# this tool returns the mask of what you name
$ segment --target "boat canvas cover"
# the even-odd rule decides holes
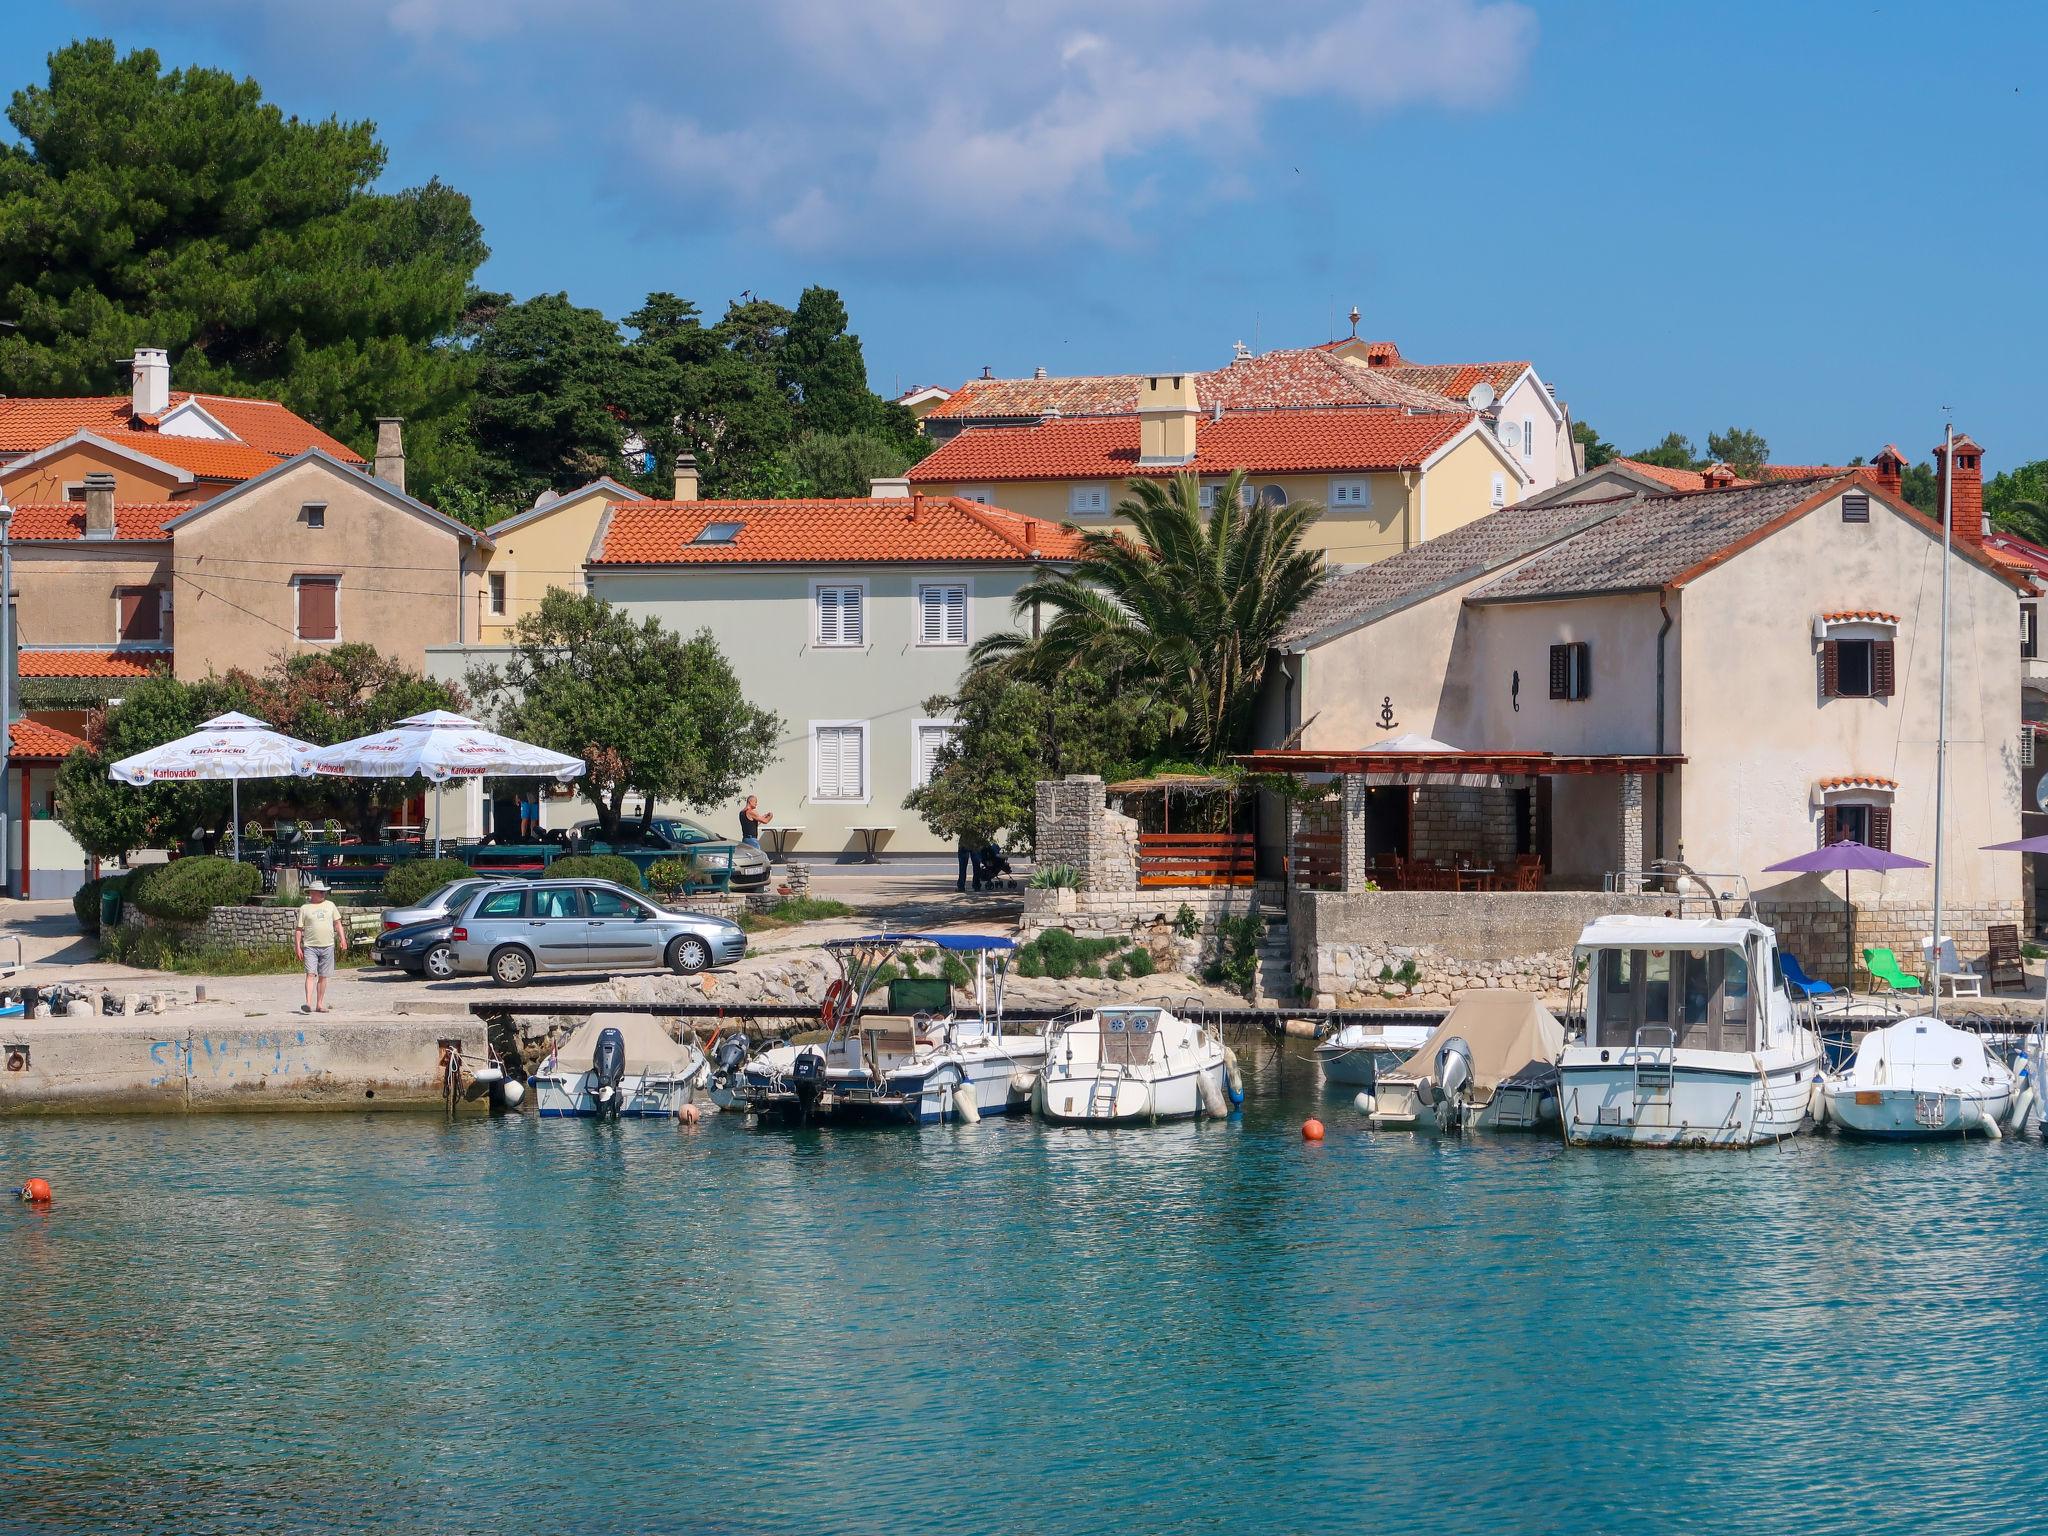
[[[1564,1048],[1564,1029],[1535,993],[1492,989],[1464,994],[1415,1054],[1409,1056],[1387,1080],[1415,1081],[1435,1075],[1437,1053],[1445,1042],[1457,1036],[1470,1047],[1474,1094],[1489,1096],[1498,1084],[1536,1063],[1554,1063]]]
[[[1845,1079],[1849,1087],[1867,1089],[1890,1087],[1937,1089],[1976,1088],[1994,1074],[1982,1039],[1974,1033],[1926,1016],[1906,1019],[1865,1034],[1857,1045]]]
[[[592,1069],[599,1034],[607,1027],[618,1028],[624,1040],[626,1072],[636,1074],[682,1070],[690,1060],[690,1049],[676,1041],[656,1018],[634,1014],[600,1015],[594,1015],[576,1028],[555,1051],[554,1066],[572,1076]]]
[[[1596,919],[1583,930],[1575,948],[1581,951],[1592,949],[1719,949],[1744,947],[1751,937],[1770,931],[1751,919],[1694,919],[1670,917],[1607,916]]]

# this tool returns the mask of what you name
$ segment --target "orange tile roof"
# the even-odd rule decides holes
[[[135,679],[145,677],[168,666],[173,652],[164,648],[143,650],[79,649],[25,650],[18,653],[18,674],[24,678],[80,678]]]
[[[17,541],[67,540],[84,538],[85,509],[81,502],[25,505],[15,509],[11,537]],[[185,502],[118,504],[115,508],[115,539],[125,541],[157,541],[171,538],[163,526],[166,521],[191,510],[199,503]]]
[[[97,434],[121,448],[129,449],[191,472],[200,478],[230,481],[244,481],[277,466],[281,458],[243,443],[167,436],[145,431],[112,431]]]
[[[1391,377],[1410,386],[1443,394],[1463,401],[1476,383],[1487,382],[1498,395],[1503,395],[1532,366],[1526,361],[1504,361],[1469,364],[1415,364],[1402,360],[1389,365],[1372,366],[1373,373]]]
[[[778,563],[787,564],[990,562],[1075,559],[1081,551],[1080,535],[1050,522],[960,499],[918,496],[913,498],[834,498],[767,501],[617,502],[607,508],[603,545],[593,565]],[[693,541],[709,524],[740,523],[730,542],[699,544]]]
[[[159,445],[226,446],[253,449],[265,455],[267,464],[316,447],[348,463],[362,463],[361,456],[277,401],[177,392],[170,395],[170,409],[194,400],[241,441],[237,444],[218,444],[211,440],[165,436],[154,429],[159,417],[145,420],[132,415],[130,396],[0,398],[0,453],[34,452],[84,429],[118,441],[137,436]],[[160,451],[157,456],[205,475],[213,472]],[[242,478],[255,471],[244,471],[231,477]]]
[[[1872,788],[1896,790],[1899,782],[1889,777],[1875,775],[1844,775],[1821,779],[1820,786],[1823,790],[1833,790],[1847,788]]]
[[[10,752],[13,759],[28,761],[63,761],[72,751],[88,745],[83,739],[37,721],[25,719],[12,722],[10,728]]]
[[[1436,410],[1453,408],[1457,402],[1393,376],[1397,370],[1370,369],[1329,356],[1322,348],[1280,349],[1235,361],[1225,368],[1194,372],[1197,398],[1203,409],[1287,409],[1372,404]],[[1119,416],[1135,412],[1146,374],[972,380],[935,408],[926,419],[1007,419],[1052,416]]]
[[[1838,610],[1821,613],[1821,617],[1824,622],[1873,622],[1897,625],[1902,622],[1899,615],[1878,610]]]
[[[1618,457],[1609,461],[1675,490],[1701,490],[1705,488],[1705,478],[1701,472],[1687,469],[1677,469],[1627,458]]]
[[[1416,467],[1477,418],[1468,413],[1412,414],[1384,409],[1330,409],[1225,413],[1220,421],[1204,417],[1197,426],[1195,461],[1185,466],[1139,466],[1139,421],[1135,417],[1049,422],[1030,427],[973,427],[952,438],[909,471],[911,482],[967,484],[1020,480],[1162,478],[1181,473],[1218,477],[1240,468],[1255,474],[1382,471]]]
[[[1758,478],[1763,481],[1828,477],[1852,473],[1852,466],[1830,465],[1784,465],[1768,463],[1760,467]]]
[[[1983,542],[1986,548],[2001,557],[2004,563],[2018,567],[2023,567],[2036,576],[2048,575],[2048,549],[2004,530],[1993,530],[1985,535]]]

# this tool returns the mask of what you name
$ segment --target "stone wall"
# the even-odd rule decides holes
[[[124,903],[120,926],[129,929],[162,929],[210,945],[248,949],[292,947],[297,925],[297,907],[225,906],[211,908],[204,923],[186,924],[153,917],[132,904]],[[353,944],[373,942],[381,929],[381,914],[378,909],[340,908]]]
[[[1856,902],[1853,927],[1845,903],[1835,898],[1780,900],[1758,898],[1757,916],[1777,931],[1780,949],[1794,954],[1810,976],[1861,991],[1871,986],[1860,955],[1864,948],[1882,946],[1892,949],[1907,973],[1925,975],[1921,943],[1934,931],[1931,900]],[[2023,942],[2029,934],[2020,901],[1970,905],[1944,904],[1943,930],[1955,940],[1959,957],[1967,964],[1982,965],[1988,951],[1987,928],[1995,924],[2018,924]],[[1845,952],[1853,951],[1854,979],[1844,976]]]
[[[1071,866],[1080,878],[1080,889],[1093,892],[1129,892],[1137,886],[1138,825],[1134,819],[1106,807],[1104,781],[1096,775],[1072,775],[1060,780],[1040,781],[1036,787],[1036,835],[1034,841],[1034,863],[1041,868],[1057,865]]]
[[[1468,854],[1481,864],[1501,868],[1518,853],[1517,817],[1518,797],[1512,790],[1495,787],[1429,786],[1419,786],[1414,795],[1410,836],[1410,858],[1451,863]]]
[[[1284,900],[1284,888],[1276,882],[1251,886],[1204,888],[1160,887],[1134,891],[1100,892],[1026,888],[1018,942],[1027,942],[1051,928],[1065,928],[1082,938],[1119,938],[1149,948],[1159,966],[1198,974],[1212,957],[1221,919],[1249,915],[1256,907],[1278,908]],[[1194,914],[1196,933],[1180,935],[1175,924],[1184,905]]]

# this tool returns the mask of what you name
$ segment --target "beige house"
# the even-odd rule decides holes
[[[545,492],[532,508],[491,525],[486,532],[491,543],[479,550],[471,630],[464,637],[486,645],[507,644],[520,617],[537,610],[548,589],[559,587],[576,593],[587,590],[584,568],[608,505],[645,499],[641,494],[606,476],[568,492]],[[695,498],[696,474],[694,460],[686,455],[677,468],[678,499]]]
[[[1352,776],[1363,798],[1345,814],[1355,860],[1440,860],[1466,853],[1494,867],[1533,854],[1553,887],[1597,888],[1608,874],[1666,860],[1749,880],[1810,972],[1841,974],[1840,882],[1767,875],[1765,866],[1839,837],[1932,858],[1941,529],[1866,472],[1756,485],[1510,508],[1376,566],[1335,577],[1287,635],[1262,717],[1262,739],[1296,750],[1260,754],[1261,761]],[[1947,922],[1967,954],[1983,951],[1987,923],[2023,920],[2019,856],[1979,851],[2020,831],[2020,675],[2013,663],[2013,609],[2023,579],[1981,543],[1981,527],[1960,517],[1951,581]],[[1858,883],[1860,942],[1892,942],[1911,966],[1930,916],[1931,877],[1914,870]],[[1978,457],[1958,455],[1956,505],[1977,505]],[[1450,749],[1406,759],[1384,745],[1401,735]]]

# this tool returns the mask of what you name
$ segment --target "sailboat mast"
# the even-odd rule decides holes
[[[1953,533],[1953,422],[1945,430],[1942,512],[1943,537],[1941,581],[1939,671],[1938,675],[1933,882],[1933,928],[1930,971],[1932,990],[1931,1016],[1940,1019],[1943,911],[1944,843],[1949,655],[1949,612],[1950,569]]]

